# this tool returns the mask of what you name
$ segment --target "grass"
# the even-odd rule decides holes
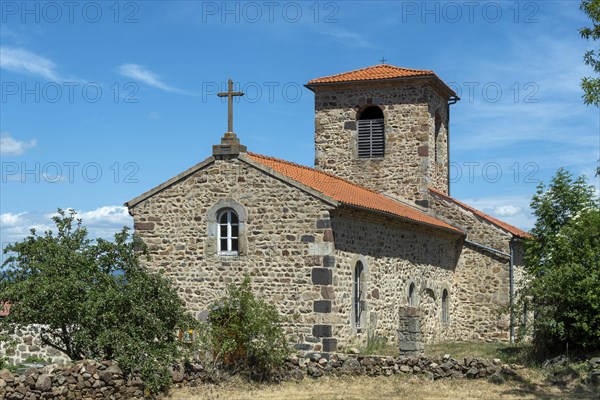
[[[237,400],[338,400],[379,399],[403,399],[407,398],[420,399],[505,399],[509,400],[524,399],[556,400],[571,399],[600,399],[600,389],[582,384],[582,378],[585,374],[583,366],[573,364],[566,367],[543,370],[532,364],[527,362],[527,347],[501,343],[464,343],[441,343],[426,346],[426,356],[442,356],[449,353],[453,358],[474,357],[491,359],[498,358],[508,364],[526,364],[525,368],[516,370],[514,374],[495,379],[445,379],[432,381],[421,375],[396,375],[389,377],[324,377],[317,379],[306,378],[299,382],[285,382],[280,384],[252,383],[236,377],[221,385],[203,385],[193,388],[184,388],[174,389],[166,399],[173,400],[228,399]],[[360,349],[362,354],[393,356],[399,355],[397,348],[380,339],[369,341],[368,345]]]
[[[546,382],[539,374],[525,369],[516,378],[497,384],[485,379],[473,380],[462,379],[458,380],[447,379],[431,381],[422,376],[360,377],[325,377],[317,379],[307,378],[300,382],[287,382],[280,384],[260,384],[234,379],[223,385],[204,385],[193,388],[184,388],[173,390],[166,399],[173,400],[228,399],[235,400],[330,400],[389,399],[483,399],[487,400],[500,399],[514,400],[523,399],[561,400],[566,399],[597,399],[600,393],[589,388],[573,384],[561,386]]]
[[[440,343],[425,346],[425,353],[429,356],[442,356],[447,354],[456,359],[465,357],[493,359],[497,358],[508,364],[530,364],[528,356],[528,348],[523,345],[514,345],[500,342],[494,343],[454,342],[442,342]]]
[[[442,342],[434,344],[425,344],[425,356],[441,356],[448,354],[455,359],[459,359],[464,357],[493,359],[497,358],[508,364],[523,364],[533,366],[528,356],[528,348],[523,345],[513,345],[506,343],[499,342],[495,343],[457,342]],[[359,349],[361,354],[369,355],[392,356],[398,356],[398,346],[387,343],[385,338],[370,338],[368,344]]]

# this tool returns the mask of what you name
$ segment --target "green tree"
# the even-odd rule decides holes
[[[41,339],[44,344],[63,352],[74,360],[91,358],[116,360],[125,371],[140,373],[149,388],[153,390],[166,386],[170,381],[168,369],[183,353],[176,335],[178,327],[193,327],[194,321],[186,312],[182,301],[168,281],[160,275],[150,273],[140,265],[138,257],[145,254],[145,246],[136,237],[129,234],[127,228],[116,234],[113,242],[101,239],[91,240],[81,220],[75,220],[75,212],[60,211],[54,219],[57,232],[48,231],[39,236],[32,228],[31,235],[20,242],[7,246],[4,251],[10,255],[3,265],[0,286],[0,303],[11,303],[10,314],[2,321],[4,328],[10,329],[31,324],[42,324]]]
[[[588,15],[591,20],[592,27],[585,27],[580,29],[580,35],[587,40],[591,40],[596,41],[600,39],[600,0],[582,0],[580,4],[580,9]],[[583,77],[581,84],[584,93],[583,98],[585,104],[590,105],[600,106],[600,78],[596,77]],[[596,50],[589,50],[584,55],[584,61],[586,65],[590,65],[596,74],[600,74],[600,53]]]
[[[521,293],[521,299],[526,300],[529,309],[535,316],[532,333],[534,348],[540,355],[557,352],[565,349],[566,345],[575,350],[587,350],[600,348],[600,208],[593,186],[588,186],[583,176],[573,180],[572,174],[560,168],[547,188],[543,183],[539,185],[531,203],[534,214],[537,218],[535,225],[531,232],[534,238],[526,242],[526,266],[527,278]]]

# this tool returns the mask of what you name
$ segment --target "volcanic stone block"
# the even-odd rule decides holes
[[[323,342],[323,351],[326,352],[336,352],[337,350],[337,339],[331,338],[329,339],[323,339],[322,344]]]
[[[312,283],[315,285],[330,285],[332,282],[332,272],[330,269],[322,268],[313,268],[311,273]]]
[[[314,337],[331,337],[332,335],[332,326],[330,325],[314,325],[312,331]]]
[[[331,301],[329,300],[316,300],[318,301],[314,301],[314,306],[313,308],[314,312],[323,313],[330,313],[331,311]]]

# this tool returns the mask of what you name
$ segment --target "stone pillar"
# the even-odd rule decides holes
[[[398,332],[399,336],[399,347],[400,355],[407,356],[415,356],[422,355],[424,351],[424,342],[420,324],[420,311],[418,307],[413,307],[407,306],[405,307],[400,307],[399,324],[399,328]]]

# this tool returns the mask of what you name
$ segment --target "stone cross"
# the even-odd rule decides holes
[[[233,133],[233,96],[242,96],[245,94],[242,92],[233,92],[233,83],[230,78],[228,81],[228,92],[223,92],[216,94],[220,97],[228,97],[228,129],[227,133]]]

